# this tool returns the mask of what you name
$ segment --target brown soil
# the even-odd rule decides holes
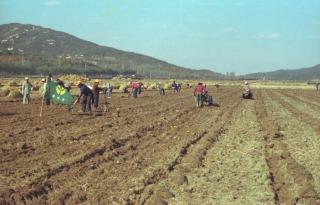
[[[147,204],[320,204],[320,156],[318,151],[320,146],[319,130],[316,122],[320,100],[317,95],[310,92],[294,91],[257,90],[255,94],[256,100],[242,100],[240,88],[213,88],[209,90],[218,105],[210,107],[196,108],[191,90],[186,89],[179,93],[167,92],[165,96],[160,96],[158,92],[148,91],[136,100],[121,94],[116,94],[109,99],[110,111],[106,113],[82,114],[76,112],[80,107],[76,107],[74,113],[68,113],[64,106],[53,105],[44,108],[43,117],[39,117],[41,102],[35,99],[28,105],[13,101],[0,101],[0,204]]]

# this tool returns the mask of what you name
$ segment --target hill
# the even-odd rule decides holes
[[[283,69],[270,72],[263,72],[248,74],[242,77],[245,77],[243,78],[256,79],[262,79],[264,78],[270,80],[302,80],[304,81],[313,79],[320,78],[320,64],[312,67],[306,68],[285,70]]]
[[[9,24],[0,25],[0,37],[1,41],[0,48],[0,72],[5,73],[44,73],[50,71],[62,73],[111,74],[139,74],[153,77],[172,78],[220,78],[224,75],[207,70],[194,70],[181,67],[144,55],[120,50],[105,46],[101,46],[96,44],[76,37],[66,33],[38,26],[26,24],[11,23]]]

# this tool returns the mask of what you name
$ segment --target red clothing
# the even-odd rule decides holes
[[[139,85],[138,84],[138,83],[133,82],[132,84],[131,82],[131,86],[132,90],[137,89]]]
[[[194,90],[194,95],[197,93],[204,93],[205,91],[205,87],[202,85],[197,85]]]

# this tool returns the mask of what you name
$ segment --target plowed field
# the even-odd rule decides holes
[[[241,88],[210,88],[209,91],[218,105],[209,107],[196,108],[191,90],[183,90],[180,94],[169,92],[163,97],[156,92],[145,92],[138,100],[117,94],[110,99],[110,112],[89,115],[67,112],[65,107],[56,105],[45,107],[43,117],[39,118],[40,101],[33,101],[28,105],[23,106],[21,102],[0,102],[0,204],[99,204],[156,205],[171,204],[175,205],[256,204],[320,204],[320,95],[315,91],[291,90],[255,90],[255,100],[241,100]]]

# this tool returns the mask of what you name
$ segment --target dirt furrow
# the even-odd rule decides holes
[[[160,162],[160,161],[155,158],[151,157],[150,154],[154,155],[157,154],[156,149],[163,143],[161,142],[171,143],[170,147],[174,147],[172,143],[172,137],[173,137],[170,132],[170,135],[166,137],[166,141],[160,140],[162,141],[158,141],[156,137],[156,143],[152,145],[153,147],[153,151],[149,152],[147,146],[146,148],[140,146],[134,146],[135,148],[135,152],[139,155],[137,156],[133,156],[133,161],[130,162],[131,165],[132,163],[135,169],[139,169],[140,166],[147,166],[146,162],[148,163],[152,162],[158,164],[155,166],[151,166],[150,164],[150,174],[146,174],[151,176],[152,179],[155,176],[159,173],[164,173],[163,170],[167,170],[167,168],[163,169],[163,165],[159,167],[158,163],[159,164],[169,164],[167,161],[167,163],[165,161],[161,163]],[[140,193],[144,185],[149,183],[153,180],[148,180],[150,177],[145,178],[145,177],[139,181],[135,181],[132,183],[136,183],[139,185],[135,186],[130,190],[133,190],[133,193]],[[180,126],[174,126],[169,129],[176,130],[178,130],[173,133],[179,133],[179,127]],[[205,113],[205,110],[204,110],[196,116],[202,117],[199,115]],[[145,160],[145,155],[149,155],[150,159]],[[136,170],[133,170],[133,172],[131,172],[131,176],[135,175]],[[131,156],[129,156],[129,159],[127,157],[121,156],[126,159],[125,162],[129,160]],[[183,127],[188,127],[188,124],[182,124],[182,128]],[[138,166],[137,168],[134,162],[134,161],[138,162]],[[152,132],[157,130],[155,129],[150,133],[152,137],[153,136]],[[116,168],[116,166],[111,166],[113,167],[109,167],[112,169]],[[149,169],[145,169],[147,173]],[[138,173],[139,175],[143,175],[144,174]],[[162,138],[163,135],[158,136]],[[185,129],[181,128],[181,131]],[[144,154],[144,151],[146,151],[146,154]],[[116,178],[117,181],[120,178]],[[167,152],[173,152],[171,151],[167,150],[169,151]],[[186,119],[190,119],[189,117]],[[181,144],[181,142],[178,143]],[[126,176],[121,176],[124,177]],[[140,177],[135,177],[138,178]]]
[[[273,91],[272,91],[270,96],[271,96],[272,99],[277,101],[290,112],[294,115],[294,117],[303,122],[307,124],[313,128],[316,133],[320,134],[320,126],[318,122],[320,118],[318,114],[317,116],[317,111],[312,111],[308,112],[307,110],[299,109],[297,105],[294,105],[283,98],[280,93]],[[276,95],[277,97],[277,98],[275,97]]]
[[[203,126],[205,130],[201,133],[197,135],[197,137],[190,141],[187,145],[182,147],[178,156],[168,167],[168,174],[163,178],[152,183],[151,186],[145,188],[143,193],[141,193],[140,199],[138,204],[153,204],[157,201],[163,201],[167,200],[173,196],[170,192],[163,187],[163,183],[168,183],[165,181],[174,181],[180,185],[185,183],[186,179],[185,175],[192,170],[201,167],[203,161],[206,156],[208,150],[212,148],[214,143],[218,138],[225,130],[224,126],[226,125],[229,119],[232,114],[240,104],[236,93],[234,94],[229,102],[233,103],[227,106],[226,107],[227,112],[223,112],[217,113],[212,118],[207,120],[203,122]],[[229,99],[232,96],[228,95]]]
[[[263,140],[262,136],[259,132],[259,127],[254,118],[255,114],[253,108],[253,101],[242,100],[240,104],[232,111],[232,115],[225,118],[225,123],[223,131],[214,143],[213,147],[207,151],[202,167],[195,169],[186,174],[187,183],[183,184],[168,183],[173,184],[172,188],[174,197],[170,198],[169,204],[274,204],[274,199],[272,190],[270,186],[270,180],[268,176],[268,172],[263,150]]]
[[[314,100],[308,96],[305,96],[304,93],[298,92],[292,92],[294,93],[289,92],[286,90],[280,90],[279,92],[283,95],[290,98],[294,99],[297,102],[301,102],[305,103],[309,106],[317,110],[319,110],[320,108],[320,102],[317,102],[319,97],[317,97],[317,100]]]
[[[180,114],[182,113],[178,113],[177,112],[177,117],[172,118],[172,121],[176,121],[178,116],[179,119],[180,118],[184,116]],[[140,133],[143,135],[144,135],[144,133]],[[170,123],[170,121],[167,122]],[[187,111],[186,114],[188,113]],[[185,112],[181,112],[183,113]],[[59,168],[58,170],[60,170]]]
[[[284,133],[281,129],[281,127],[272,120],[266,105],[265,102],[269,100],[265,98],[265,94],[259,94],[257,95],[259,100],[255,105],[256,114],[260,125],[265,134],[264,138],[266,142],[265,145],[265,153],[270,174],[273,188],[275,195],[275,200],[276,204],[317,204],[318,195],[313,186],[313,179],[311,174],[292,157],[284,140]]]

